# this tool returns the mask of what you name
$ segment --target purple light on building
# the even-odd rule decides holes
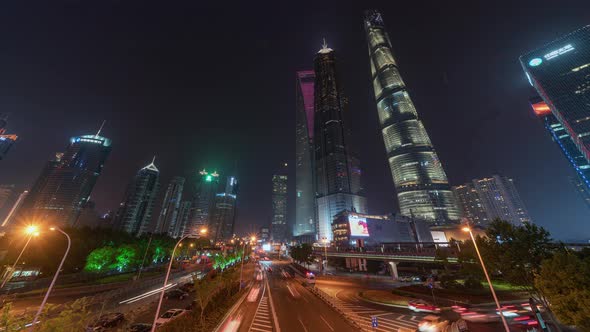
[[[304,71],[298,71],[297,73],[298,81],[303,99],[304,107],[306,115],[308,134],[310,139],[314,138],[313,137],[314,129],[314,90],[315,74],[313,70],[308,70]]]

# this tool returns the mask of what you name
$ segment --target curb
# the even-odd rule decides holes
[[[371,300],[362,295],[362,292],[360,292],[359,295],[360,298],[364,301],[375,304],[392,307],[399,308],[408,309],[408,306],[392,304],[388,303]]]

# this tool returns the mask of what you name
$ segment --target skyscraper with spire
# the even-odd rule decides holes
[[[315,79],[314,96],[314,133],[313,137],[317,214],[317,219],[316,229],[319,240],[325,239],[332,240],[332,231],[331,224],[335,215],[344,210],[351,210],[361,213],[366,213],[366,198],[362,196],[362,189],[360,179],[361,173],[359,160],[351,152],[348,132],[345,122],[347,105],[337,73],[335,52],[324,42],[323,48],[317,53],[314,62]]]
[[[151,226],[152,215],[159,186],[159,177],[160,173],[158,169],[155,165],[155,156],[151,163],[140,169],[136,174],[128,186],[124,200],[120,205],[119,211],[117,214],[117,228],[138,236],[144,233],[152,231]]]
[[[419,117],[403,80],[399,72],[398,65],[392,54],[392,47],[380,13],[374,10],[365,12],[365,27],[370,59],[371,74],[377,109],[388,160],[397,194],[401,215],[414,216],[436,223],[446,223],[460,218],[460,213],[441,162]]]

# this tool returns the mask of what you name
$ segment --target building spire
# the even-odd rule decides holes
[[[325,37],[323,39],[323,43],[322,48],[324,49],[328,48],[327,45],[327,43]]]
[[[333,51],[332,49],[328,47],[327,43],[325,38],[323,38],[323,42],[322,47],[318,53],[325,54],[325,53],[329,53]]]
[[[106,120],[103,120],[103,121],[98,131],[95,136],[97,136],[97,138],[100,134],[100,133],[102,130],[106,122]]]
[[[156,157],[155,154],[151,162],[151,163],[141,169],[146,169],[154,171],[159,172],[158,168],[154,165]]]

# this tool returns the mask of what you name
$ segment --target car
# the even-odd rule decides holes
[[[188,293],[180,289],[174,289],[167,291],[165,294],[165,298],[168,299],[177,299],[182,300],[187,297],[188,297]]]
[[[104,331],[108,328],[115,327],[124,321],[124,313],[113,312],[115,313],[109,313],[101,315],[95,323],[87,327],[86,331]]]
[[[449,325],[449,321],[445,320],[438,316],[428,315],[421,320],[418,325],[418,331],[423,332],[441,332]]]
[[[180,309],[170,309],[160,316],[156,321],[156,326],[160,326],[164,325],[177,318],[187,314],[189,312],[188,310]]]
[[[526,316],[521,316],[513,318],[510,323],[510,326],[530,328],[537,327],[539,324],[535,317],[531,315],[524,315]]]
[[[411,311],[416,312],[436,313],[437,314],[441,312],[441,308],[428,302],[421,300],[414,300],[408,302],[408,307]]]
[[[478,322],[482,323],[495,322],[500,321],[500,316],[494,313],[489,312],[475,311],[466,311],[460,313],[462,319],[469,322]]]
[[[306,274],[305,280],[305,284],[308,285],[315,285],[316,281],[314,273],[308,272]]]
[[[127,330],[129,332],[147,332],[151,331],[152,327],[152,324],[142,323],[137,323],[139,324],[134,324],[130,326]]]

